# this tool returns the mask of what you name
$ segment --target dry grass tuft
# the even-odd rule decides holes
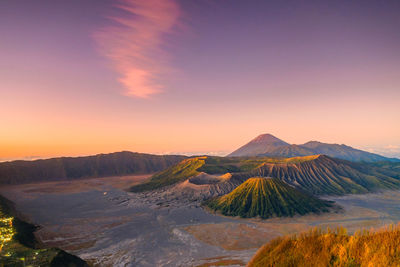
[[[400,225],[396,226],[390,226],[384,229],[367,231],[367,230],[357,232],[353,235],[348,235],[345,228],[339,228],[333,231],[329,229],[325,231],[316,228],[302,234],[298,235],[282,237],[275,239],[265,245],[260,249],[249,263],[248,266],[254,267],[259,266],[375,266],[400,266]]]

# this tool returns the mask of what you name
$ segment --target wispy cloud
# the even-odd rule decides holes
[[[18,160],[31,161],[39,159],[40,159],[44,158],[40,156],[26,156],[24,157],[5,158],[0,158],[0,162],[13,161]]]
[[[144,98],[161,92],[163,87],[158,80],[160,75],[164,74],[169,68],[167,61],[168,56],[162,48],[164,35],[172,32],[178,21],[181,12],[177,3],[173,0],[120,0],[116,6],[121,15],[110,17],[112,25],[106,27],[95,33],[94,37],[98,43],[102,54],[111,60],[113,67],[120,75],[118,81],[124,86],[126,95]]]
[[[400,158],[400,145],[384,145],[386,146],[378,147],[366,147],[365,150],[370,152],[375,153],[388,157],[395,157]]]

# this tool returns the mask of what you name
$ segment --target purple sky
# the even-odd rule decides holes
[[[23,0],[1,0],[0,5],[0,108],[2,129],[0,133],[0,159],[32,156],[81,155],[122,150],[156,153],[179,152],[229,152],[261,133],[271,133],[291,143],[302,143],[313,139],[331,143],[345,143],[352,146],[400,156],[400,1],[255,1],[125,0],[121,1],[101,0]]]

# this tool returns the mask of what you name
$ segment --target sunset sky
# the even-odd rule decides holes
[[[145,0],[0,0],[0,161],[11,159],[85,155],[125,150],[150,153],[226,154],[261,133],[270,133],[290,143],[303,143],[309,140],[345,144],[390,156],[400,156],[400,1],[325,1]]]

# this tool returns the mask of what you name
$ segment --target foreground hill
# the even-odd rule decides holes
[[[183,160],[186,156],[166,155],[156,155],[128,152],[118,152],[114,153],[82,157],[65,157],[31,161],[16,161],[0,163],[0,184],[19,184],[43,181],[49,181],[97,177],[117,176],[135,174],[144,174],[157,172],[165,169]]]
[[[364,231],[351,236],[347,234],[345,229],[339,229],[333,233],[332,231],[324,232],[318,230],[314,230],[300,236],[282,237],[271,241],[262,247],[248,264],[249,267],[280,266],[363,266],[399,266],[400,258],[400,228],[398,227],[392,229],[382,230],[375,232]]]
[[[268,218],[273,217],[292,216],[296,214],[302,215],[310,213],[328,212],[330,207],[332,207],[332,203],[318,199],[312,196],[298,190],[275,178],[250,178],[227,195],[208,201],[207,206],[216,211],[220,211],[223,215],[234,216],[238,216],[246,218],[255,217]]]
[[[328,155],[328,156],[351,161],[369,162],[390,161],[395,161],[400,162],[400,159],[390,158],[384,157],[380,155],[356,149],[349,146],[336,144],[330,144],[313,141],[300,145],[289,144],[269,134],[262,134],[243,146],[228,155],[230,157],[247,157],[256,156],[279,157],[291,157],[306,156],[320,154]]]
[[[0,197],[0,266],[13,266],[17,267],[30,266],[69,267],[89,267],[89,265],[83,260],[77,257],[57,248],[40,249],[36,248],[39,244],[36,240],[33,232],[37,229],[35,226],[25,222],[16,217],[14,217],[16,213],[12,202],[1,196]]]
[[[338,195],[356,193],[365,193],[385,189],[400,189],[400,169],[396,168],[385,168],[371,164],[353,162],[332,158],[322,155],[314,155],[304,157],[282,158],[254,157],[250,158],[230,157],[199,157],[187,159],[153,176],[148,182],[130,188],[134,192],[138,192],[152,190],[184,181],[201,173],[220,175],[229,173],[231,177],[229,181],[231,185],[238,185],[252,177],[272,177],[283,181],[295,187],[312,194],[323,195]]]

